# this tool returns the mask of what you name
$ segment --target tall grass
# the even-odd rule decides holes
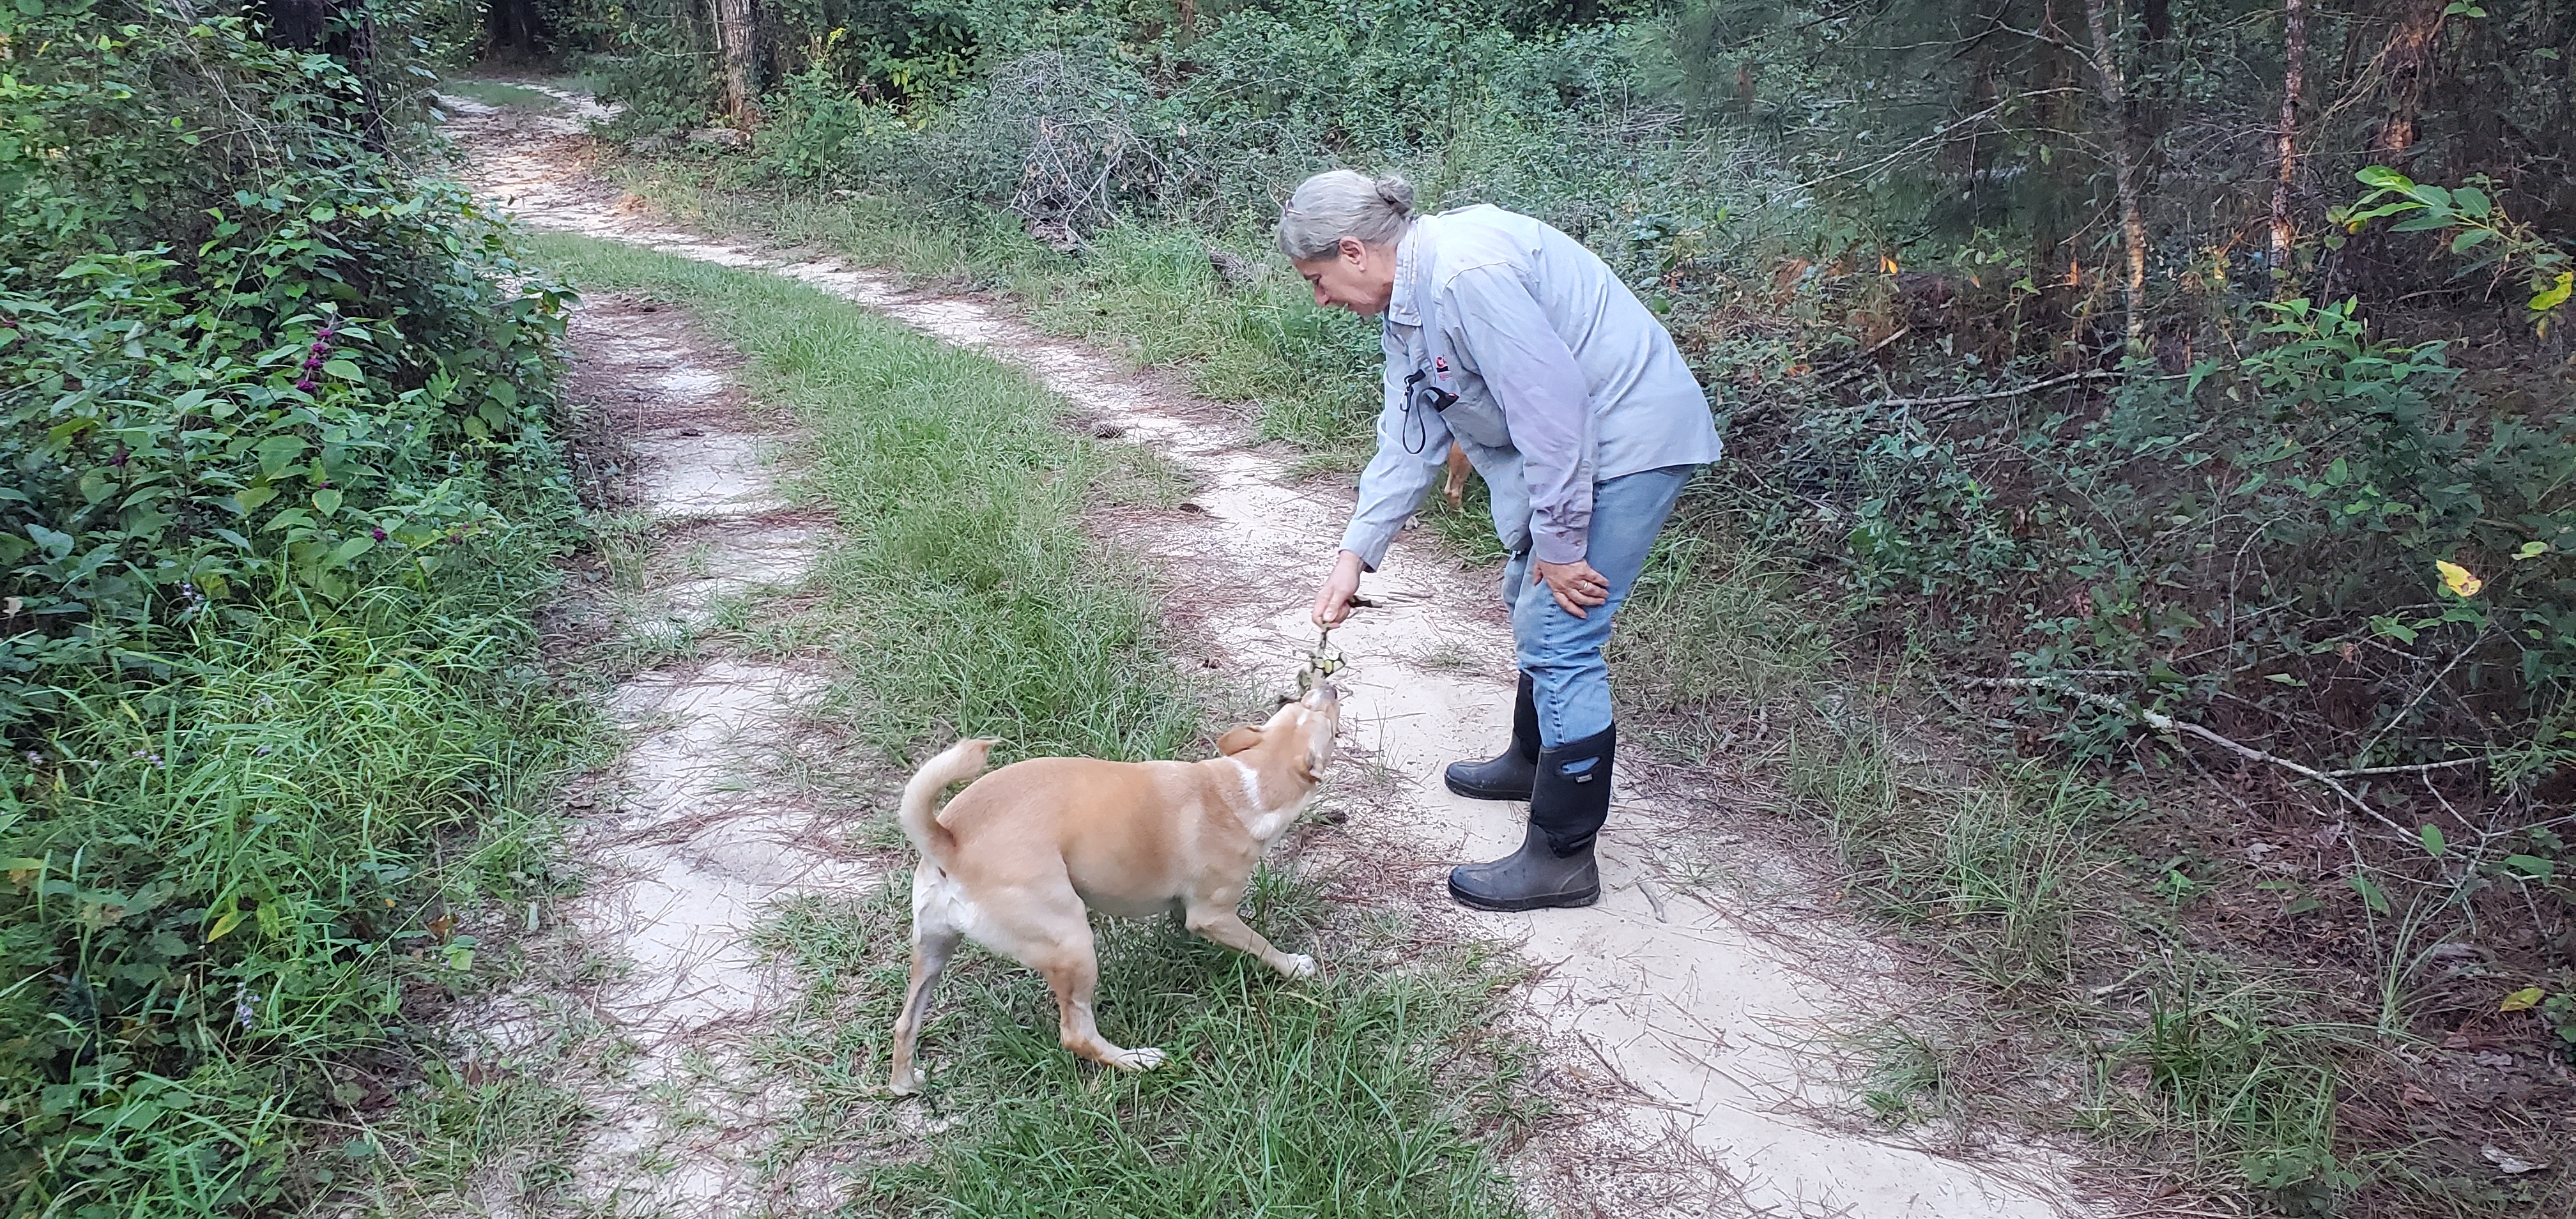
[[[1001,736],[1012,753],[1168,758],[1200,738],[1199,709],[1153,642],[1157,619],[1147,573],[1129,558],[1089,538],[1081,520],[1094,507],[1153,496],[1160,485],[1133,450],[1100,446],[1055,427],[1062,401],[1017,370],[916,334],[855,306],[779,277],[733,271],[587,239],[557,236],[539,240],[540,255],[591,289],[647,289],[684,303],[754,360],[746,376],[757,397],[805,430],[801,495],[830,506],[840,517],[840,539],[819,570],[833,644],[848,674],[839,706],[868,741],[900,757],[907,746],[965,735]]]
[[[476,956],[469,927],[546,886],[544,799],[594,736],[588,717],[554,695],[535,661],[529,610],[555,587],[550,530],[521,527],[480,540],[474,561],[446,563],[438,576],[369,588],[336,605],[285,600],[224,615],[187,654],[168,656],[169,681],[143,693],[74,690],[42,743],[7,759],[0,786],[0,929],[8,975],[0,992],[1,1160],[13,1215],[231,1215],[285,1204],[331,1186],[338,1169],[375,1154],[355,1107],[382,1096],[419,1052],[412,1018],[424,1000],[468,979]]]

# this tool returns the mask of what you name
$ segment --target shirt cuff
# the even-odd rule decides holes
[[[1532,522],[1533,559],[1554,564],[1567,564],[1584,560],[1588,550],[1588,530],[1566,530]]]
[[[1364,570],[1373,573],[1377,571],[1394,539],[1394,533],[1369,527],[1362,522],[1354,521],[1347,529],[1334,554],[1346,551],[1361,558]]]

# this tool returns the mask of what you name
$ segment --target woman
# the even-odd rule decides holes
[[[1278,242],[1323,305],[1383,316],[1384,394],[1376,454],[1360,477],[1358,504],[1312,614],[1321,626],[1343,620],[1364,571],[1374,570],[1456,443],[1489,485],[1496,531],[1512,554],[1504,579],[1521,669],[1511,744],[1494,759],[1449,765],[1446,786],[1467,798],[1530,801],[1530,819],[1521,849],[1497,862],[1453,868],[1449,890],[1462,904],[1495,911],[1588,905],[1599,897],[1593,843],[1609,808],[1615,736],[1603,650],[1614,617],[1687,479],[1722,450],[1704,394],[1666,331],[1597,255],[1544,222],[1481,204],[1424,218],[1412,215],[1412,187],[1399,177],[1371,180],[1344,169],[1307,178],[1283,209]]]

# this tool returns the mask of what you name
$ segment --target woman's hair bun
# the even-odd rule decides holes
[[[1375,179],[1373,184],[1378,197],[1388,203],[1399,216],[1408,215],[1412,209],[1415,193],[1413,185],[1403,177],[1395,175],[1387,175]]]

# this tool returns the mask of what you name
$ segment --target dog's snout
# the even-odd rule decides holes
[[[1337,688],[1330,681],[1319,681],[1309,693],[1306,702],[1317,708],[1329,707],[1337,704],[1339,696]]]

